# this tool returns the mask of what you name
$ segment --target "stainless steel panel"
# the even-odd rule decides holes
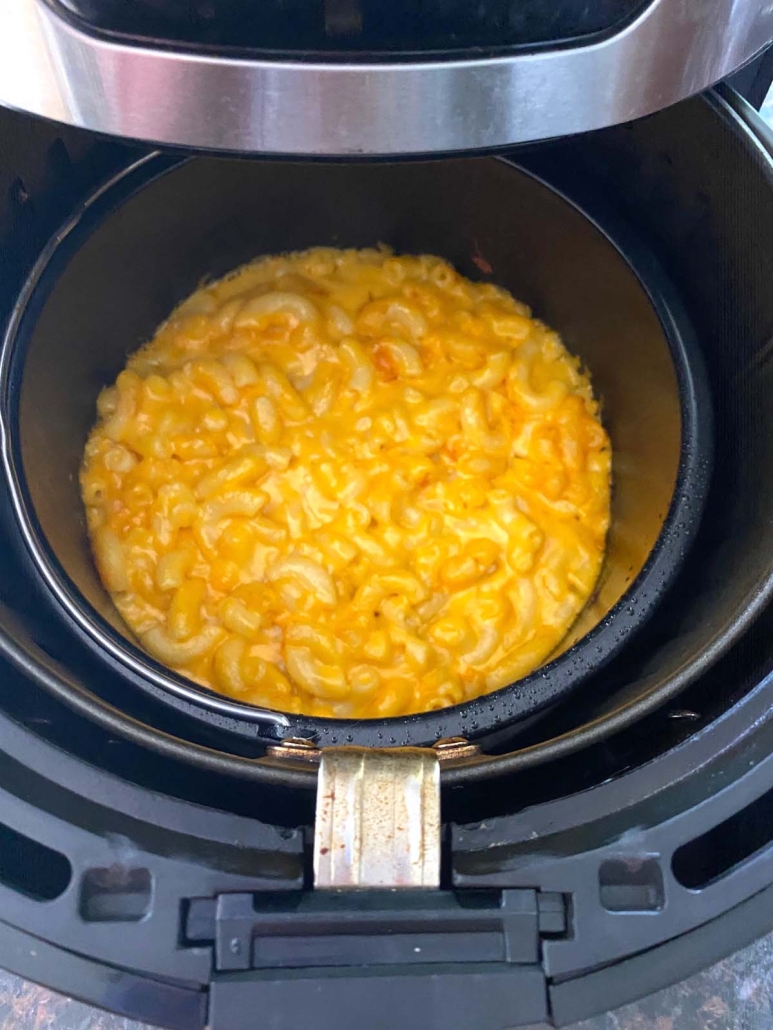
[[[416,154],[489,148],[587,131],[646,115],[707,87],[741,66],[773,38],[772,0],[655,0],[626,30],[592,45],[470,60],[367,64],[253,60],[132,46],[86,34],[58,16],[41,0],[0,0],[0,104],[114,135],[195,148],[275,154],[337,156]]]

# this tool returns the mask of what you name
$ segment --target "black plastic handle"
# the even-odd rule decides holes
[[[209,1030],[257,1030],[264,1025],[272,1030],[294,1030],[306,1026],[319,1030],[423,1030],[430,1028],[454,1030],[501,1030],[541,1023],[549,1018],[546,983],[540,966],[508,966],[501,964],[470,963],[460,971],[459,966],[383,967],[376,969],[269,971],[229,974],[213,980],[210,991]]]

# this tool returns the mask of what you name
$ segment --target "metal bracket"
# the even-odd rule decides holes
[[[431,749],[407,748],[381,749],[343,747],[322,749],[318,782],[314,846],[314,879],[316,888],[431,888],[440,886],[440,778],[438,753]]]

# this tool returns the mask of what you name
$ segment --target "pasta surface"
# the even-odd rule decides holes
[[[127,625],[150,655],[200,684],[244,702],[295,713],[352,719],[394,717],[453,705],[505,686],[534,670],[554,652],[593,592],[602,564],[610,513],[611,449],[588,378],[557,336],[502,288],[465,279],[439,257],[394,255],[388,250],[315,250],[264,258],[202,287],[178,308],[98,399],[98,420],[86,443],[80,482],[91,543],[100,576]]]

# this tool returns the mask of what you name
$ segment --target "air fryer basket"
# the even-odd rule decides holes
[[[499,158],[396,165],[319,165],[194,159],[176,163],[153,157],[129,169],[95,199],[38,266],[5,347],[4,414],[9,442],[8,462],[22,526],[50,584],[85,632],[160,688],[199,702],[203,710],[267,724],[275,734],[374,743],[422,744],[463,732],[470,737],[501,729],[563,695],[616,652],[648,615],[670,580],[699,514],[710,454],[708,404],[699,353],[676,303],[651,268],[646,289],[618,248],[576,208],[539,181]],[[362,246],[386,241],[398,251],[441,253],[466,274],[480,277],[481,257],[493,268],[492,279],[507,286],[556,329],[592,372],[613,443],[614,500],[607,558],[598,591],[570,636],[571,648],[542,670],[506,689],[448,711],[383,721],[335,724],[306,717],[275,717],[213,695],[164,670],[124,637],[126,630],[97,577],[87,543],[76,475],[99,388],[114,378],[127,357],[205,276],[218,276],[259,254],[323,244]]]
[[[442,775],[447,802],[480,810],[513,809],[584,790],[650,762],[739,705],[755,682],[749,669],[762,669],[767,656],[753,627],[773,591],[773,493],[769,490],[773,420],[770,353],[770,296],[764,285],[773,273],[773,147],[759,118],[736,96],[719,91],[687,102],[643,122],[518,154],[518,163],[579,204],[635,261],[643,279],[649,282],[647,252],[656,257],[663,285],[675,288],[695,328],[706,365],[716,425],[714,468],[703,518],[678,576],[650,621],[610,663],[535,724],[517,728],[492,752],[445,763]],[[159,789],[193,798],[218,792],[219,805],[251,813],[264,793],[239,790],[240,783],[315,788],[314,767],[271,760],[255,731],[246,732],[243,719],[202,719],[199,706],[171,698],[80,636],[76,624],[65,618],[23,543],[7,491],[1,491],[0,518],[8,546],[0,554],[0,651],[36,690],[7,689],[4,704],[14,706],[20,720],[37,716],[37,698],[46,695],[58,711],[92,724],[111,746],[99,748],[99,762],[117,762],[124,777],[145,777],[147,769],[163,768]],[[0,167],[0,184],[7,199],[0,224],[9,259],[0,285],[5,320],[17,318],[31,269],[52,239],[62,242],[61,224],[95,191],[95,185],[137,158],[135,151],[70,130],[28,124],[21,116],[0,110],[0,129],[18,143],[12,165]],[[39,730],[67,750],[79,744],[63,714]],[[88,741],[83,752],[93,760],[94,744]]]

